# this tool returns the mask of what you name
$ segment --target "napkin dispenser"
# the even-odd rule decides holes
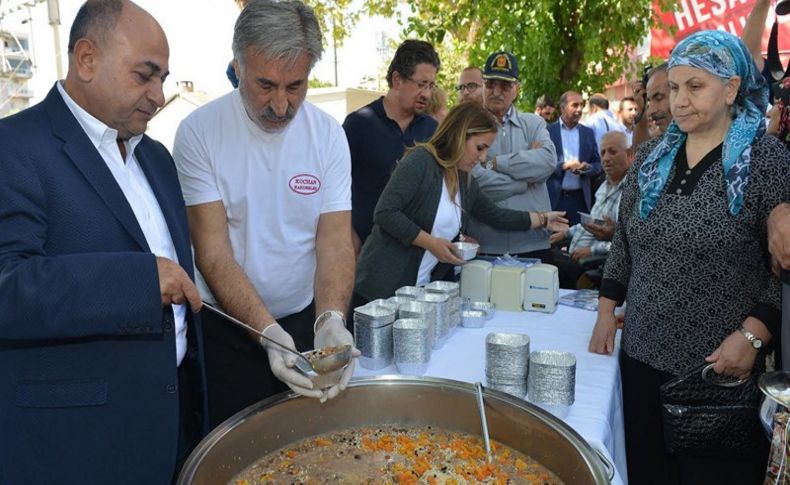
[[[547,264],[536,264],[526,269],[526,284],[524,290],[523,306],[525,310],[549,313],[553,313],[556,309],[559,297],[558,267]]]
[[[525,268],[522,266],[495,266],[492,271],[491,276],[491,296],[490,301],[496,305],[497,310],[516,311],[522,311],[523,299],[526,281],[525,274]]]
[[[491,273],[492,275],[493,264],[487,261],[479,260],[473,260],[463,265],[461,273],[461,298],[468,298],[473,301],[483,301],[488,302],[490,297]]]

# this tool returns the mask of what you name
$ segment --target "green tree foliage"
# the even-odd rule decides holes
[[[600,91],[623,75],[636,79],[636,69],[631,60],[632,53],[658,19],[653,16],[651,0],[408,0],[412,12],[407,22],[405,35],[422,38],[442,46],[450,45],[466,59],[461,63],[482,66],[490,53],[500,50],[514,52],[520,64],[521,92],[520,106],[530,106],[539,95],[548,94],[557,100],[562,92],[572,89],[584,92]],[[383,14],[391,13],[397,0],[367,0],[368,12]],[[671,10],[676,3],[672,0],[658,0],[663,9]],[[443,80],[453,79],[458,73],[443,72]]]

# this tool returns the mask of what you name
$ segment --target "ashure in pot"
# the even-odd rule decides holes
[[[333,431],[375,425],[430,426],[480,435],[480,427],[474,385],[445,379],[395,376],[380,376],[352,380],[347,390],[336,398],[323,404],[317,400],[284,393],[252,405],[224,422],[209,434],[191,454],[178,480],[179,485],[207,485],[224,484],[266,454],[303,438]],[[491,438],[531,456],[569,485],[608,484],[604,467],[591,447],[574,431],[561,421],[527,402],[487,388],[484,393],[485,407]]]

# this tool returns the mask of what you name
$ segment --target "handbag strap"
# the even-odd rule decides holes
[[[767,53],[766,65],[771,76],[774,81],[778,81],[782,79],[786,76],[790,75],[790,64],[786,71],[779,56],[778,39],[779,24],[777,19],[773,24],[770,35]]]

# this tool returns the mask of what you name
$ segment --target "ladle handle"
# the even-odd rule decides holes
[[[482,390],[482,386],[480,382],[475,382],[476,390],[477,404],[481,422],[485,449],[488,463],[492,463],[492,459],[489,435],[486,416],[484,406]]]
[[[216,307],[204,301],[203,302],[203,306],[235,324],[236,324],[257,335],[261,338],[273,344],[286,351],[298,356],[299,358],[303,359],[309,363],[303,355],[272,339],[266,336],[260,331],[228,314]]]

